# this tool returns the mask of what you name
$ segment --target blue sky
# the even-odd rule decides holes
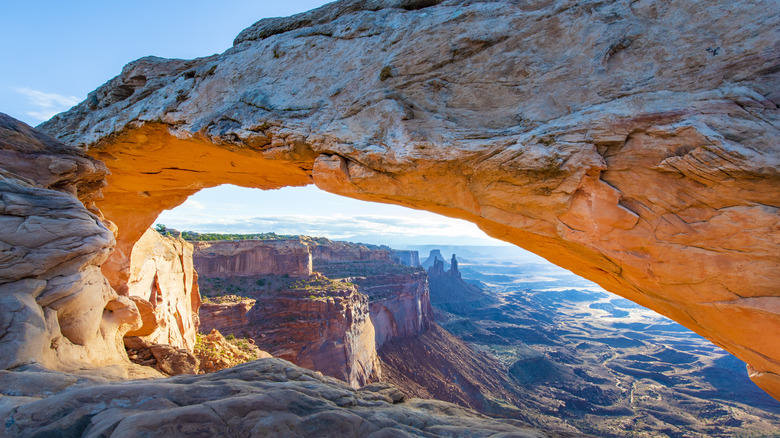
[[[138,0],[131,2],[84,0],[8,0],[0,5],[0,45],[4,67],[0,69],[0,110],[34,126],[45,120],[55,112],[63,110],[84,99],[88,93],[118,74],[126,63],[147,55],[177,58],[191,58],[219,53],[230,47],[235,35],[261,18],[273,16],[285,16],[315,8],[328,2],[320,0],[273,1],[263,0],[225,0],[220,2],[197,0]]]
[[[5,2],[0,9],[0,45],[3,55],[3,66],[0,71],[0,111],[34,126],[85,99],[88,93],[118,74],[127,62],[149,55],[186,59],[220,53],[229,48],[239,32],[263,17],[285,16],[309,10],[328,2],[320,0],[287,1],[229,0],[219,2],[196,0],[170,0],[122,2],[86,0],[26,0]],[[503,243],[488,237],[472,224],[427,213],[384,204],[372,204],[328,194],[313,187],[285,189],[265,192],[228,186],[201,191],[179,208],[163,213],[158,221],[172,227],[203,232],[268,232],[320,235],[336,239],[355,237],[363,242],[392,244],[399,247],[405,244],[447,244],[494,245]]]

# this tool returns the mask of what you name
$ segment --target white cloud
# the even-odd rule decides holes
[[[179,208],[184,209],[200,210],[204,210],[207,208],[206,207],[203,203],[196,200],[190,198],[185,201]]]
[[[66,110],[79,103],[79,99],[74,96],[66,96],[55,93],[48,93],[28,88],[14,88],[14,90],[28,98],[28,103],[35,108],[35,110],[26,112],[27,115],[41,121],[47,120],[59,113]]]
[[[463,238],[467,237],[487,242],[493,241],[473,224],[466,222],[442,217],[418,218],[364,215],[360,216],[343,216],[339,215],[327,216],[282,215],[255,217],[220,216],[218,212],[195,213],[190,209],[184,210],[163,212],[157,221],[173,228],[202,232],[242,233],[275,232],[279,234],[301,234],[313,236],[322,236],[334,239],[345,239],[358,236],[363,241],[375,240],[380,243],[391,243],[401,240],[412,242],[420,240],[429,240],[432,235],[442,239]]]

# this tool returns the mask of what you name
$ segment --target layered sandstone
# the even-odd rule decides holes
[[[380,379],[381,373],[376,351],[374,327],[369,316],[368,298],[359,292],[355,285],[340,281],[333,281],[323,277],[313,276],[309,279],[295,280],[276,277],[272,279],[252,277],[252,282],[243,282],[239,279],[233,279],[227,288],[231,290],[239,289],[251,299],[239,299],[221,303],[205,303],[201,308],[202,332],[215,329],[224,334],[251,338],[259,348],[277,357],[342,380],[356,388]],[[208,282],[209,277],[203,277],[206,281],[203,285],[204,296],[215,295],[216,285]]]
[[[125,336],[142,337],[145,342],[151,344],[164,344],[192,351],[195,345],[199,322],[198,311],[201,303],[196,274],[193,268],[193,246],[180,238],[162,236],[154,230],[148,229],[134,246],[131,255],[130,276],[127,289],[130,299],[134,301],[140,312],[143,323],[141,327],[128,332]]]
[[[219,303],[207,302],[201,305],[199,312],[200,323],[200,331],[205,334],[210,333],[215,330],[236,336],[247,337],[252,337],[249,329],[252,323],[247,315],[256,303],[257,299],[240,299],[229,302]]]
[[[391,262],[393,255],[393,251],[389,249],[383,249],[373,248],[360,244],[348,242],[333,241],[325,243],[311,243],[311,248],[313,260],[320,262],[341,262],[364,261]]]
[[[105,160],[112,173],[101,210],[119,226],[118,249],[104,269],[118,289],[127,275],[129,250],[162,210],[179,204],[199,189],[225,183],[265,189],[314,183],[328,191],[365,200],[394,203],[472,221],[492,236],[517,244],[610,290],[678,321],[749,363],[754,381],[778,397],[780,384],[780,337],[767,335],[780,326],[778,209],[780,202],[779,90],[780,20],[772,0],[745,2],[671,0],[666,2],[609,0],[510,2],[343,0],[299,16],[260,21],[242,33],[226,53],[189,61],[147,57],[132,63],[76,107],[41,126],[62,141],[89,146],[90,153]]]
[[[369,296],[370,306],[370,316],[375,328],[377,349],[388,340],[413,336],[420,334],[426,331],[433,320],[433,314],[430,301],[427,278],[424,271],[409,274],[379,275],[353,279],[363,293]]]
[[[140,325],[141,319],[135,304],[129,298],[118,296],[100,272],[100,268],[114,244],[114,236],[93,205],[105,183],[107,168],[78,149],[70,148],[5,115],[0,114],[0,230],[0,357],[0,369],[9,369],[31,364],[41,365],[51,369],[72,370],[103,368],[90,373],[123,377],[150,374],[133,368],[127,358],[122,341],[124,333]]]
[[[312,274],[312,256],[309,247],[304,243],[294,240],[263,241],[257,240],[242,240],[238,241],[215,241],[193,242],[195,254],[194,259],[195,268],[200,275],[211,277],[243,276],[262,275],[287,275],[297,277],[307,277]]]
[[[335,262],[315,260],[315,269],[329,278],[352,282],[359,287],[360,292],[368,296],[370,305],[370,317],[375,329],[377,348],[390,339],[413,336],[424,332],[433,319],[426,272],[422,269],[408,266],[391,261],[350,260]]]

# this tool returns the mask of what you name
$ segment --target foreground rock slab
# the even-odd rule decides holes
[[[396,388],[383,384],[374,384],[355,390],[338,381],[278,359],[262,359],[212,374],[197,376],[180,376],[167,379],[91,385],[54,377],[43,380],[57,394],[42,398],[40,387],[28,394],[17,388],[16,395],[0,397],[0,437],[56,436],[117,437],[231,436],[238,437],[396,437],[411,436],[434,437],[541,437],[556,436],[523,426],[517,422],[494,420],[449,403],[417,399],[407,400]],[[69,384],[74,386],[63,390]]]

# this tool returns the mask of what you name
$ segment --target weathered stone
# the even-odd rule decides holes
[[[199,373],[211,373],[225,369],[253,360],[273,357],[268,353],[261,350],[255,345],[253,340],[241,339],[237,339],[230,342],[218,331],[214,329],[207,334],[201,336],[194,352],[199,362]]]
[[[518,422],[489,419],[474,412],[449,403],[430,400],[406,399],[401,392],[387,385],[374,385],[357,391],[335,380],[278,359],[262,359],[219,372],[198,376],[179,376],[164,380],[138,381],[110,384],[74,385],[42,400],[27,396],[0,397],[0,436],[16,437],[55,436],[169,437],[174,436],[300,436],[397,437],[401,436],[538,437],[555,436],[522,425]],[[38,388],[31,388],[31,393],[38,394]]]
[[[199,360],[193,355],[191,351],[163,344],[153,344],[149,348],[157,363],[156,368],[160,371],[172,376],[184,374],[198,374],[199,368]]]
[[[151,343],[146,337],[126,336],[124,342],[128,356],[133,363],[145,367],[149,367],[162,373],[154,377],[167,376],[172,376],[184,374],[199,374],[200,370],[199,358],[190,350],[179,348],[166,344]]]
[[[63,141],[87,145],[93,155],[103,158],[113,173],[101,210],[119,226],[118,250],[108,264],[114,285],[127,271],[129,249],[162,210],[179,204],[199,189],[225,183],[265,189],[308,184],[354,198],[403,205],[472,221],[492,236],[512,242],[640,304],[672,318],[750,363],[756,376],[780,376],[780,336],[766,336],[778,327],[780,166],[778,139],[780,91],[778,20],[773,0],[743,2],[674,0],[661,3],[643,0],[517,2],[452,0],[439,3],[386,1],[366,2],[348,0],[288,19],[263,20],[244,32],[226,53],[190,61],[144,58],[132,63],[78,106],[42,125]]]
[[[131,255],[130,276],[126,291],[138,306],[143,322],[139,329],[128,332],[126,336],[143,336],[146,342],[153,344],[164,344],[192,351],[199,325],[198,312],[200,304],[200,297],[193,266],[193,246],[180,238],[164,237],[150,228],[134,246]]]

